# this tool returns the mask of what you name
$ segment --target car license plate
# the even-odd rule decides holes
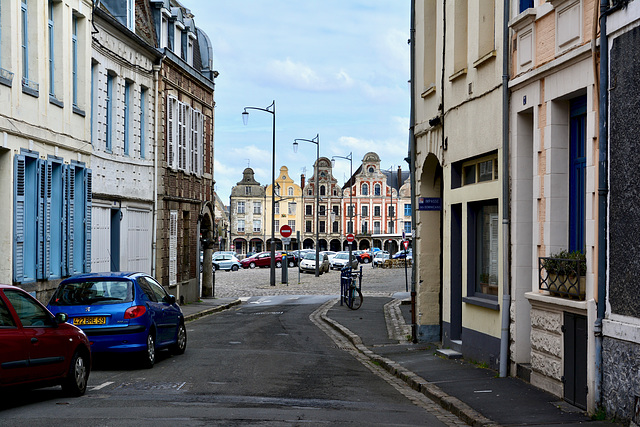
[[[73,323],[75,325],[102,325],[106,324],[106,317],[102,316],[95,316],[93,317],[82,317],[74,318]]]

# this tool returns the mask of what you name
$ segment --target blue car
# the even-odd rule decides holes
[[[156,350],[167,349],[178,355],[186,352],[187,336],[183,314],[173,295],[169,295],[153,277],[143,273],[120,272],[92,273],[73,276],[62,281],[51,298],[47,307],[53,314],[64,313],[68,315],[68,322],[82,329],[90,340],[92,353],[129,353],[139,356],[144,367],[152,368],[156,359]]]

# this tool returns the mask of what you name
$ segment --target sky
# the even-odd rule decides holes
[[[220,73],[215,82],[214,178],[218,195],[228,205],[231,188],[239,182],[246,166],[255,171],[255,179],[263,185],[271,184],[272,156],[272,113],[249,109],[249,122],[244,126],[241,114],[245,107],[267,108],[275,99],[276,114],[276,178],[281,166],[287,166],[291,178],[299,185],[301,174],[312,177],[317,145],[302,141],[294,154],[294,138],[311,139],[319,135],[319,157],[348,156],[352,153],[354,171],[359,167],[365,154],[373,150],[381,157],[381,169],[409,169],[404,159],[408,152],[410,49],[408,44],[410,23],[410,0],[269,0],[222,1],[218,0],[181,0],[182,4],[194,13],[196,25],[208,35],[213,46],[214,69]],[[350,161],[337,158],[333,174],[340,186],[350,177]]]

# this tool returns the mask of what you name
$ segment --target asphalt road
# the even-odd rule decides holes
[[[160,353],[156,366],[150,370],[139,369],[121,358],[98,359],[91,375],[87,394],[79,398],[65,398],[58,387],[4,397],[0,404],[0,426],[27,425],[31,427],[57,425],[91,426],[176,425],[186,426],[215,425],[317,425],[322,424],[395,425],[460,425],[438,407],[414,404],[391,383],[375,373],[375,367],[364,364],[340,342],[333,339],[313,322],[313,312],[328,298],[319,296],[305,297],[274,296],[249,299],[233,309],[188,323],[188,346],[185,355],[176,356]]]

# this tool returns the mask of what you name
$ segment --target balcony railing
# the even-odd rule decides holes
[[[585,261],[578,259],[559,258],[549,257],[539,257],[539,289],[543,291],[548,291],[550,295],[581,300],[585,300],[585,278],[584,274],[586,269]]]

